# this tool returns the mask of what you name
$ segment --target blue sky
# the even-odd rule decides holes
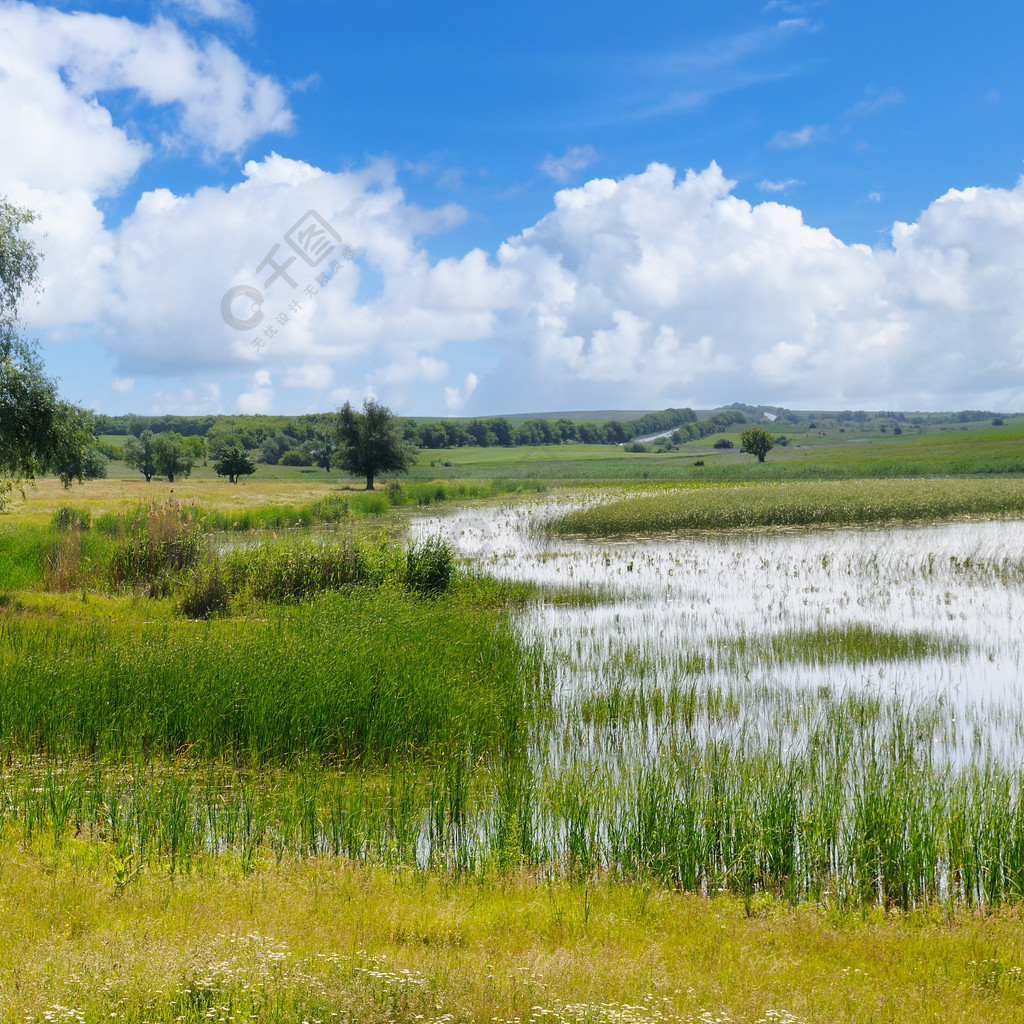
[[[67,396],[104,412],[298,412],[327,409],[372,394],[407,414],[462,414],[766,402],[806,408],[1024,408],[1024,61],[1024,7],[1013,3],[748,2],[445,4],[310,2],[245,4],[238,0],[32,4],[0,1],[0,193],[38,211],[45,291],[24,316]],[[309,227],[324,244],[312,257],[287,241]]]

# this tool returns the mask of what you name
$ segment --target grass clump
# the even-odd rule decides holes
[[[117,540],[107,563],[108,579],[112,586],[132,588],[147,585],[153,593],[168,593],[171,588],[171,577],[195,565],[204,551],[203,524],[195,509],[172,499],[159,505],[141,506],[119,518],[121,538]]]
[[[717,643],[725,665],[746,663],[759,660],[785,664],[827,665],[840,663],[861,665],[876,662],[918,661],[931,657],[954,658],[968,653],[969,645],[961,639],[924,632],[883,629],[867,624],[852,624],[840,626],[819,626],[806,630],[792,630],[767,636],[724,638]]]
[[[232,594],[245,593],[255,600],[277,602],[302,599],[326,591],[340,590],[370,582],[379,583],[387,578],[386,562],[396,556],[395,551],[384,545],[378,545],[372,558],[365,546],[353,541],[340,542],[258,543],[229,552],[215,566],[215,570],[222,578],[225,589]]]
[[[454,557],[451,547],[441,538],[428,538],[422,542],[411,544],[406,551],[406,560],[404,574],[404,584],[410,590],[424,594],[433,595],[441,594],[448,589],[454,570]]]
[[[1024,480],[939,479],[921,480],[896,479],[766,483],[694,487],[619,499],[560,515],[548,523],[549,532],[562,535],[613,536],[684,530],[827,525],[842,526],[982,517],[1024,515]]]

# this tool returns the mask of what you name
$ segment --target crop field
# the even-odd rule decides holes
[[[1024,1020],[1024,939],[1018,902],[1024,887],[1024,637],[1024,490],[1018,477],[726,482],[625,491],[601,463],[581,490],[557,489],[552,475],[516,476],[517,450],[488,475],[408,481],[365,495],[338,481],[188,481],[171,489],[111,478],[67,493],[45,481],[0,524],[0,908],[0,1020],[28,1021],[726,1021],[792,1024],[840,1020]]]

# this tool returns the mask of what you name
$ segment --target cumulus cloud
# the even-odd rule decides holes
[[[274,393],[271,375],[267,370],[258,370],[251,377],[249,389],[238,396],[236,405],[238,412],[248,414],[263,414],[272,412]]]
[[[467,402],[476,389],[479,382],[477,375],[471,372],[466,375],[462,388],[447,386],[444,390],[444,402],[446,410],[451,414],[455,415],[461,412]]]
[[[806,226],[798,209],[773,202],[752,205],[731,195],[733,185],[716,165],[678,180],[671,168],[656,164],[621,181],[599,180],[557,194],[554,211],[498,251],[499,266],[523,274],[522,303],[506,321],[508,334],[531,349],[533,375],[547,381],[613,384],[623,398],[647,396],[646,404],[687,395],[772,394],[796,403],[896,397],[991,394],[1012,380],[1024,399],[1024,291],[1015,282],[1024,258],[1024,188],[954,190],[932,204],[916,225],[896,224],[891,249],[845,244],[825,229]]]
[[[97,339],[113,362],[113,393],[140,396],[152,379],[170,382],[144,398],[147,411],[266,411],[289,406],[299,390],[337,402],[373,394],[401,409],[411,395],[432,395],[450,411],[715,403],[746,395],[787,404],[975,407],[1024,405],[1024,187],[952,190],[931,204],[914,224],[895,224],[888,246],[847,245],[826,229],[805,225],[800,210],[777,199],[797,181],[763,181],[759,187],[777,201],[747,203],[716,164],[681,176],[661,163],[619,180],[597,178],[556,192],[550,212],[490,253],[479,249],[437,260],[430,251],[431,236],[465,222],[467,211],[454,202],[427,210],[408,201],[389,161],[336,173],[274,153],[246,163],[234,182],[181,195],[165,188],[146,191],[118,225],[104,223],[102,199],[117,195],[161,142],[132,136],[102,103],[105,89],[124,88],[180,111],[180,130],[202,148],[224,152],[288,120],[277,86],[254,75],[219,43],[197,44],[166,20],[146,26],[98,15],[68,15],[23,4],[0,4],[0,133],[26,143],[0,148],[0,192],[42,214],[35,237],[44,253],[44,295],[31,314],[34,328]],[[572,147],[547,170],[560,182],[596,157],[591,147]],[[790,135],[792,144],[808,144],[822,129],[810,125]],[[324,251],[302,248],[313,237],[328,242]],[[466,366],[494,368],[466,375]]]
[[[556,158],[549,153],[538,167],[542,172],[555,180],[564,184],[573,178],[576,174],[597,161],[598,157],[596,149],[590,144],[570,146],[562,156]]]
[[[195,147],[207,155],[235,154],[260,135],[289,130],[293,121],[282,87],[273,80],[254,72],[215,37],[196,43],[171,21],[160,17],[148,26],[101,14],[79,13],[68,14],[23,3],[0,5],[0,61],[6,73],[0,80],[0,135],[27,139],[41,132],[47,144],[5,148],[0,171],[42,188],[51,183],[54,175],[74,175],[75,186],[102,191],[114,187],[132,174],[149,152],[150,141],[129,138],[126,131],[113,125],[110,113],[101,103],[102,94],[127,88],[154,106],[172,106],[178,113],[177,134],[163,143]],[[77,157],[85,159],[87,174],[77,173]]]

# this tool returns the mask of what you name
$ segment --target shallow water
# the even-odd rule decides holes
[[[552,538],[542,531],[544,520],[566,509],[566,502],[537,501],[469,509],[412,520],[412,538],[442,534],[463,557],[495,576],[598,590],[605,598],[591,607],[542,604],[521,616],[521,626],[527,638],[541,640],[557,666],[562,692],[584,692],[613,683],[662,683],[679,677],[681,665],[699,655],[719,664],[722,645],[798,632],[859,626],[918,633],[960,644],[963,650],[938,657],[858,662],[840,653],[822,664],[762,655],[733,661],[716,673],[726,682],[768,686],[852,688],[917,696],[941,694],[967,702],[1018,701],[1024,645],[1024,523],[1017,521],[969,522],[904,527],[738,531],[608,540]]]

